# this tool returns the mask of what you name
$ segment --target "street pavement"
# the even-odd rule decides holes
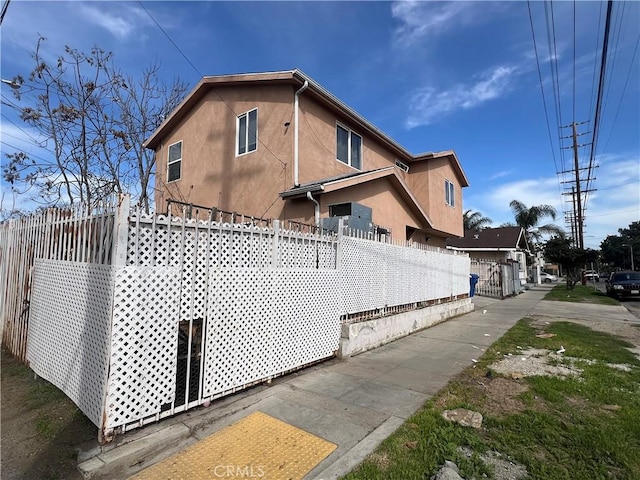
[[[621,301],[622,305],[637,318],[640,319],[640,298],[630,298]],[[599,282],[592,282],[588,284],[595,287],[599,291],[606,294],[606,284],[603,277]]]
[[[564,302],[540,302],[553,285],[545,285],[528,290],[516,297],[501,300],[474,297],[474,311],[345,360],[333,359],[275,380],[269,385],[262,385],[213,402],[210,407],[196,409],[120,436],[110,446],[86,448],[79,456],[79,468],[87,478],[126,478],[209,436],[257,411],[264,413],[336,444],[337,448],[308,474],[305,479],[334,479],[348,472],[358,464],[454,376],[467,367],[521,318],[533,314],[556,316],[570,315],[574,304],[558,305]],[[607,318],[614,314],[626,322],[631,317],[622,307],[580,306],[582,317]]]

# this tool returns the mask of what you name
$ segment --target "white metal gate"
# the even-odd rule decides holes
[[[471,273],[476,274],[479,276],[475,289],[477,295],[501,298],[516,295],[522,290],[519,277],[519,263],[514,261],[500,262],[493,260],[471,259]]]

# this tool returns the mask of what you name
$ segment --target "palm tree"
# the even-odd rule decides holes
[[[564,232],[561,227],[554,224],[539,225],[542,218],[550,217],[555,221],[557,213],[554,207],[544,204],[527,208],[525,204],[517,200],[511,200],[510,205],[515,217],[516,224],[524,229],[530,246],[534,242],[538,242],[544,234],[556,235],[564,237]]]
[[[491,219],[482,215],[480,212],[469,209],[464,212],[463,217],[463,223],[465,231],[470,230],[480,230],[492,223]]]

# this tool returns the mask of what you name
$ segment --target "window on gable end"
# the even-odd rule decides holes
[[[167,182],[178,181],[181,177],[182,147],[182,140],[173,144],[169,145],[168,151],[167,174]]]
[[[455,205],[455,197],[454,199],[455,189],[454,184],[450,181],[449,180],[445,180],[445,200],[446,204],[452,207],[456,206]]]
[[[257,149],[258,133],[258,126],[257,119],[258,111],[257,108],[242,114],[237,117],[237,127],[236,156],[238,156],[255,151]]]
[[[362,170],[362,137],[354,132],[340,125],[337,125],[336,130],[336,157],[338,160],[359,170]]]

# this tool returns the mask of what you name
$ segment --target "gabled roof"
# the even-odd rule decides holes
[[[454,150],[432,153],[412,154],[391,138],[308,76],[298,69],[293,70],[203,77],[187,96],[171,113],[148,139],[143,144],[145,148],[155,149],[165,137],[209,91],[219,87],[244,85],[279,84],[288,84],[297,89],[308,81],[308,88],[303,95],[311,95],[325,106],[339,115],[346,118],[356,126],[361,131],[376,139],[388,148],[402,160],[408,162],[422,161],[434,158],[448,158],[463,187],[470,186]]]
[[[387,178],[394,186],[403,199],[419,218],[426,223],[427,228],[433,228],[433,223],[426,213],[419,204],[417,200],[403,179],[398,175],[395,167],[387,167],[365,172],[359,172],[331,177],[303,184],[280,193],[280,197],[284,199],[300,198],[305,196],[307,192],[318,194],[323,194],[362,184],[383,178]]]
[[[447,246],[457,249],[467,251],[488,251],[511,250],[529,250],[529,248],[524,231],[520,226],[510,227],[486,228],[480,231],[474,230],[466,230],[464,238],[452,238],[447,241]]]

